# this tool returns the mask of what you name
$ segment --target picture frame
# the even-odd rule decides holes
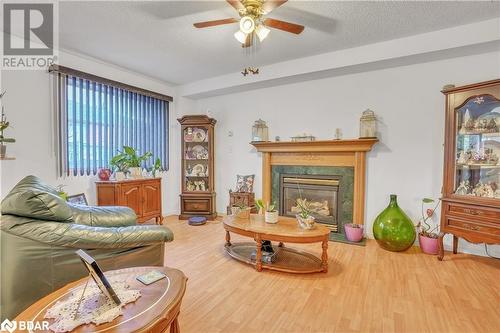
[[[67,200],[69,203],[83,205],[88,205],[88,203],[86,197],[84,193],[79,193],[81,194],[72,195],[67,197]]]
[[[106,295],[110,299],[117,305],[122,304],[119,298],[112,287],[97,263],[94,258],[81,249],[75,252],[78,255],[88,271],[90,276],[92,277],[96,284],[105,296]]]

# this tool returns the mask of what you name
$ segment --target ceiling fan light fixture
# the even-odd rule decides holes
[[[235,34],[234,32],[234,37],[242,44],[244,44],[246,42],[247,34],[243,32],[240,30],[238,30]]]
[[[268,35],[270,31],[270,29],[269,29],[262,24],[259,24],[255,30],[255,31],[258,37],[260,42],[262,42]]]
[[[254,31],[255,27],[255,22],[253,18],[249,16],[245,16],[240,19],[240,29],[243,33],[248,34]]]

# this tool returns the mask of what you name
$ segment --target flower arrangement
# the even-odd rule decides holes
[[[435,215],[435,211],[439,205],[440,201],[438,201],[434,206],[435,200],[430,198],[423,198],[421,202],[421,210],[422,218],[417,225],[417,231],[420,235],[431,238],[437,238],[438,236],[436,231],[440,225],[433,223],[433,216]]]

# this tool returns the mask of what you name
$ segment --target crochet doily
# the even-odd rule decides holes
[[[73,290],[65,300],[59,301],[46,311],[45,318],[54,320],[53,324],[49,326],[49,329],[57,333],[61,333],[70,331],[81,325],[92,323],[96,325],[112,321],[119,316],[123,314],[122,307],[131,302],[133,302],[141,296],[139,290],[130,290],[127,282],[127,278],[122,275],[108,278],[108,280],[122,304],[117,306],[114,302],[106,297],[95,283],[91,277],[83,295],[81,299],[84,289],[84,285]],[[78,304],[81,298],[80,306]]]

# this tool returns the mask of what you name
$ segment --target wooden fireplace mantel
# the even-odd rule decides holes
[[[353,222],[359,224],[364,224],[365,189],[366,169],[366,153],[371,150],[374,144],[378,142],[378,139],[327,140],[304,142],[250,142],[258,151],[262,153],[262,177],[263,181],[262,188],[262,195],[264,203],[271,200],[272,185],[271,172],[273,165],[325,166],[349,166],[354,168],[354,191],[353,214]]]

